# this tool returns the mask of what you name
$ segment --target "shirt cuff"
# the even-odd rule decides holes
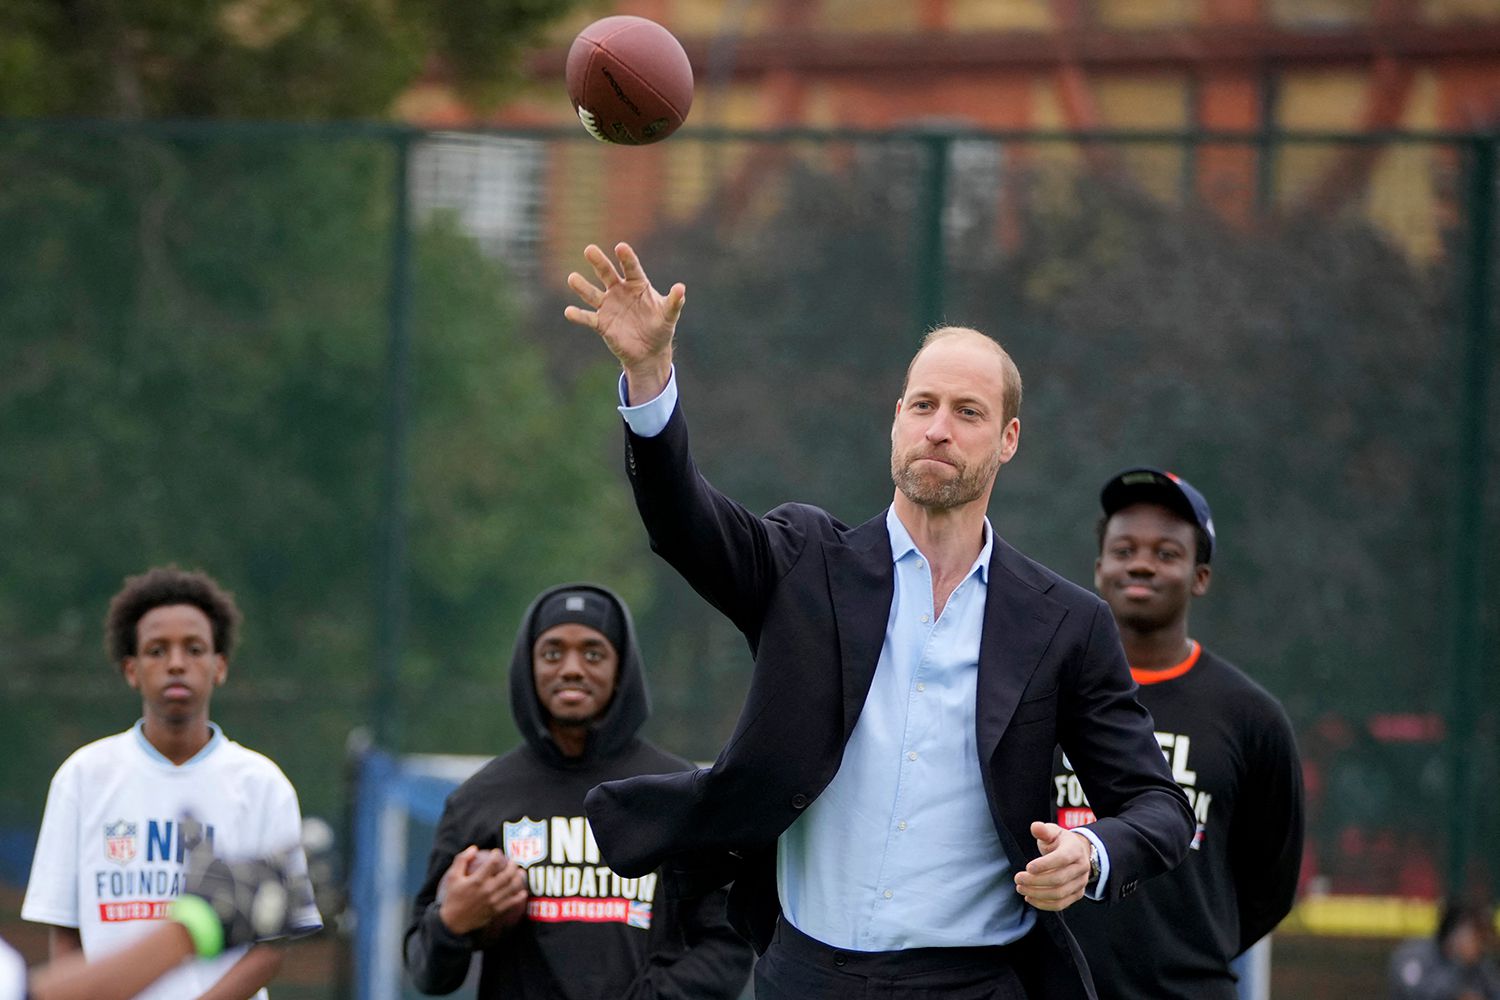
[[[1110,868],[1109,856],[1102,840],[1091,830],[1085,826],[1073,828],[1073,832],[1079,833],[1091,841],[1095,847],[1100,869],[1099,877],[1092,887],[1085,889],[1085,897],[1094,900],[1102,900],[1106,898],[1106,887],[1108,883]]]
[[[666,386],[656,397],[638,405],[629,405],[626,378],[622,372],[618,385],[620,404],[618,409],[630,430],[638,437],[649,438],[657,436],[665,428],[677,404],[678,392],[675,380],[675,365],[672,365]]]

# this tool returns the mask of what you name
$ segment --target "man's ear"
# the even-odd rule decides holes
[[[1200,563],[1195,567],[1191,590],[1192,596],[1201,597],[1206,594],[1210,585],[1212,572],[1210,564]]]
[[[121,673],[129,687],[139,690],[139,679],[136,667],[136,658],[133,656],[128,656],[121,661],[120,666]]]
[[[1018,452],[1021,428],[1019,417],[1010,419],[1002,433],[1002,439],[1000,449],[1000,463],[1004,464],[1010,461]]]
[[[216,666],[214,681],[216,687],[221,685],[227,680],[228,668],[227,658],[221,654],[215,654]]]

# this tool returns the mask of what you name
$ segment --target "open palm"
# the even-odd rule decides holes
[[[583,251],[600,284],[595,284],[577,272],[568,274],[567,284],[587,307],[567,306],[564,316],[570,321],[594,330],[629,372],[669,368],[673,334],[685,301],[685,287],[677,282],[665,296],[653,288],[634,251],[628,244],[620,243],[615,248],[620,268],[596,245],[590,245]]]

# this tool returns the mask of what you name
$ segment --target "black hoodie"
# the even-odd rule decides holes
[[[426,994],[450,994],[465,982],[473,951],[480,949],[482,964],[477,997],[510,1000],[729,1000],[739,996],[752,962],[749,946],[727,925],[722,892],[694,900],[666,899],[655,873],[639,879],[620,879],[603,864],[583,811],[584,794],[598,783],[632,776],[689,770],[691,763],[657,748],[636,735],[650,714],[649,697],[629,610],[612,591],[588,584],[569,584],[542,592],[528,609],[518,630],[510,671],[511,710],[525,743],[488,763],[447,797],[405,941],[405,964],[417,987]],[[580,589],[601,593],[620,610],[625,634],[613,699],[591,726],[582,757],[565,757],[553,740],[533,682],[532,623],[539,607],[553,592]],[[501,847],[526,869],[532,898],[522,922],[485,948],[475,935],[453,935],[441,922],[435,891],[455,855],[471,844],[483,849]]]

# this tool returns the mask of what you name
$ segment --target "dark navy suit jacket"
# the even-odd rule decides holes
[[[871,684],[883,641],[894,588],[893,560],[883,514],[851,530],[817,507],[788,503],[760,518],[715,490],[696,470],[680,405],[660,435],[644,439],[627,432],[627,469],[652,546],[745,635],[756,658],[748,695],[732,736],[711,768],[609,782],[591,790],[585,805],[603,857],[616,872],[632,877],[662,868],[664,890],[688,895],[731,883],[730,918],[763,952],[780,914],[773,869],[777,839],[833,779]],[[1029,823],[1050,817],[1053,746],[1060,744],[1073,764],[1099,820],[1093,827],[1109,851],[1109,895],[1124,897],[1143,879],[1168,871],[1184,858],[1195,827],[1186,798],[1170,776],[1148,713],[1138,704],[1112,616],[1101,600],[1022,555],[997,537],[993,546],[977,680],[977,741],[986,793],[1000,841],[1017,869],[1039,856]],[[1076,945],[1057,914],[1038,910],[1038,929],[1018,948],[1031,996],[1093,998],[1092,984]]]

